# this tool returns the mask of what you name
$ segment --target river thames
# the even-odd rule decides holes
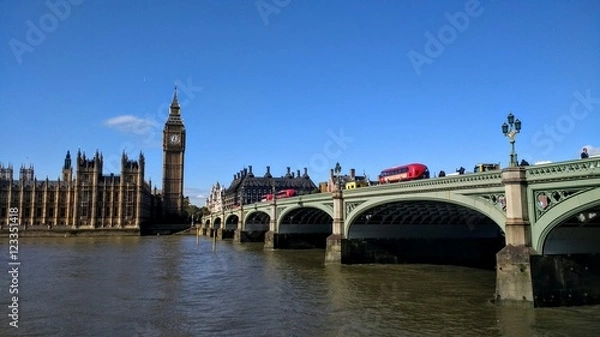
[[[9,327],[10,277],[5,271],[2,305],[5,311],[0,336],[113,336],[136,337],[181,336],[340,336],[507,336],[594,336],[600,331],[600,306],[540,309],[497,306],[489,302],[495,291],[495,272],[454,266],[408,265],[324,265],[324,250],[290,250],[264,251],[262,244],[252,243],[236,244],[218,241],[213,252],[212,242],[206,237],[183,236],[139,237],[20,238],[19,246],[19,328]],[[5,267],[8,271],[8,238],[3,245]]]

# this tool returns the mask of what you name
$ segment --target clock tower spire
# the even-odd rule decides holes
[[[163,212],[166,217],[172,219],[182,215],[183,207],[183,188],[184,166],[185,138],[185,128],[180,113],[180,106],[178,96],[177,87],[175,86],[173,98],[170,107],[170,112],[163,130],[163,184],[162,188],[163,202]]]

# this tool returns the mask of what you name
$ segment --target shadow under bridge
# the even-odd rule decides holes
[[[362,211],[348,227],[348,239],[342,259],[342,263],[417,263],[458,265],[494,269],[496,262],[496,253],[504,247],[505,243],[504,233],[499,225],[481,211],[458,204],[438,201],[413,200],[391,202],[377,205]]]
[[[326,240],[328,236],[332,234],[332,226],[333,218],[325,211],[317,208],[309,207],[296,208],[281,215],[278,225],[277,236],[278,237],[276,247],[282,249],[321,248],[326,248]]]

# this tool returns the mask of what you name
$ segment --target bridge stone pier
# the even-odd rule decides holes
[[[275,249],[278,245],[279,234],[277,232],[277,208],[276,203],[277,199],[273,198],[270,205],[270,209],[269,230],[265,234],[264,244],[265,249]]]
[[[336,191],[332,192],[333,202],[333,213],[332,234],[328,237],[326,242],[325,263],[342,263],[342,246],[345,239],[344,232],[343,198],[342,191]]]
[[[248,205],[203,218],[206,235],[213,231],[232,234],[235,242],[262,241],[267,249],[325,248],[325,264],[384,263],[423,263],[460,265],[495,269],[497,274],[495,300],[500,303],[515,303],[539,306],[555,306],[589,304],[600,304],[600,158],[589,159],[522,167],[512,167],[501,170],[372,186],[328,193],[309,194]]]
[[[531,247],[531,227],[528,214],[526,174],[525,167],[509,167],[502,172],[502,181],[505,185],[506,197],[505,247],[497,253],[497,273],[496,300],[515,301],[525,301],[534,302],[530,257],[538,253]]]

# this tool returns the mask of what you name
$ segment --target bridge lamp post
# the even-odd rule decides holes
[[[276,188],[276,183],[275,179],[271,179],[271,189],[272,197],[270,202],[271,206],[270,210],[269,233],[270,231],[269,239],[273,239],[270,241],[270,245],[272,245],[272,248],[275,248],[274,244],[274,238],[276,234],[277,228],[277,211]],[[267,244],[267,236],[265,236],[265,244]]]
[[[224,202],[225,198],[225,194],[224,189],[221,189],[220,193],[221,199],[220,197],[220,202],[222,215],[222,219],[223,228],[225,225],[225,206]]]
[[[503,123],[502,127],[502,131],[505,136],[509,138],[509,141],[511,145],[510,163],[509,167],[514,167],[518,166],[517,155],[515,151],[515,144],[514,146],[516,135],[521,131],[521,121],[518,119],[515,120],[515,118],[511,111],[507,118],[508,124],[507,122]]]
[[[244,209],[243,210],[244,202],[244,186],[241,186],[240,189],[240,217],[239,221],[240,227],[239,225],[240,232],[243,228],[243,225]]]
[[[338,161],[334,169],[335,184],[336,182],[337,191],[341,192],[342,190],[341,188],[342,184],[342,178],[341,174],[342,168]]]

